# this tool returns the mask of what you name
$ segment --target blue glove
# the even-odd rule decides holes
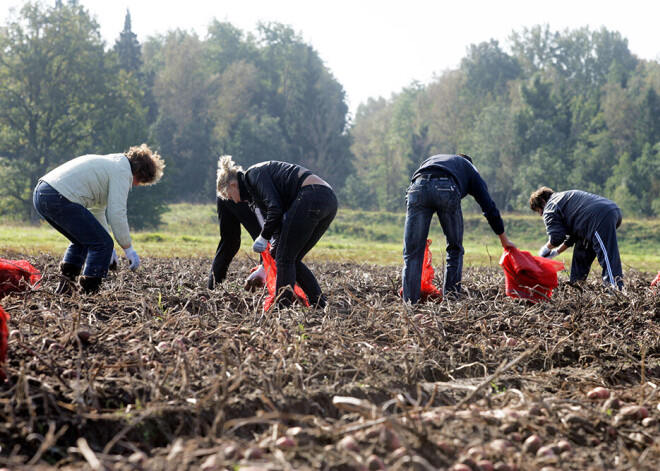
[[[267,248],[268,244],[268,240],[267,240],[260,235],[254,242],[253,247],[252,247],[254,252],[260,253],[264,252]]]
[[[140,264],[140,260],[138,255],[132,247],[133,246],[127,247],[129,248],[124,249],[125,254],[127,258],[130,262],[129,268],[132,270],[137,270]]]

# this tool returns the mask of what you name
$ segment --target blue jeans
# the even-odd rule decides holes
[[[326,300],[314,275],[302,261],[303,257],[310,251],[323,235],[336,215],[338,205],[334,190],[324,185],[309,185],[301,188],[291,206],[284,215],[280,233],[276,235],[276,239],[273,249],[277,268],[276,285],[277,294],[284,287],[289,287],[280,298],[279,306],[289,306],[293,301],[293,286],[297,283],[306,295],[311,305],[325,306]]]
[[[110,235],[89,210],[77,203],[72,203],[46,182],[40,181],[35,188],[33,195],[33,204],[38,213],[52,226],[71,242],[64,255],[63,262],[78,267],[85,265],[84,275],[89,277],[104,278],[107,274],[114,244]]]
[[[426,243],[433,214],[437,214],[446,239],[446,265],[444,277],[444,293],[460,293],[461,289],[462,267],[464,250],[462,245],[463,233],[463,221],[460,192],[453,180],[447,177],[428,179],[424,176],[415,180],[408,188],[406,197],[407,203],[407,212],[404,233],[404,246],[403,250],[404,266],[402,273],[403,283],[403,299],[414,304],[418,302],[420,297],[422,268]]]

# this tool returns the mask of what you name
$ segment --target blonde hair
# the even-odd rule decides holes
[[[129,151],[125,153],[130,163],[132,175],[137,176],[139,182],[143,185],[151,185],[157,183],[163,175],[163,171],[165,164],[160,155],[153,152],[144,142],[142,145],[130,147]]]
[[[217,193],[220,198],[224,199],[228,199],[227,190],[231,182],[238,181],[238,177],[237,176],[238,172],[243,170],[242,167],[235,164],[231,156],[225,155],[220,157],[218,161],[217,180]]]

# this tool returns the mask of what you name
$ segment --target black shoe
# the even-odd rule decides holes
[[[316,301],[309,301],[311,307],[323,309],[327,306],[327,299],[325,295],[321,294]]]
[[[98,292],[100,288],[102,282],[102,278],[86,276],[82,276],[80,279],[80,284],[82,291],[86,294],[92,294]]]
[[[60,263],[60,268],[61,274],[63,278],[59,283],[55,291],[56,294],[61,294],[68,295],[72,294],[75,290],[75,284],[76,280],[80,274],[82,268],[66,262]]]

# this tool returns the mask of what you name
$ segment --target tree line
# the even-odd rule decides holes
[[[618,33],[606,30],[590,31],[587,27],[571,31],[553,32],[546,26],[536,26],[513,34],[507,51],[494,40],[470,46],[458,69],[445,72],[428,85],[413,84],[388,99],[372,99],[359,107],[352,130],[355,173],[347,178],[344,191],[354,196],[346,202],[360,208],[398,210],[404,207],[403,192],[414,169],[428,156],[439,153],[465,153],[472,156],[499,208],[506,210],[526,210],[529,194],[543,184],[556,190],[581,189],[606,196],[617,202],[628,216],[649,217],[660,215],[660,63],[640,60],[629,50],[627,40]]]
[[[259,161],[274,159],[298,163],[318,173],[337,189],[343,206],[373,210],[399,211],[405,207],[404,193],[413,170],[427,157],[436,153],[467,153],[473,157],[500,210],[523,210],[529,192],[543,184],[559,191],[576,187],[608,196],[632,216],[660,215],[660,67],[657,61],[639,60],[629,49],[625,37],[605,29],[554,32],[541,25],[512,34],[506,49],[494,40],[470,46],[458,69],[445,71],[428,84],[414,83],[388,98],[368,99],[351,119],[344,90],[316,51],[288,26],[276,23],[260,23],[254,33],[247,33],[226,22],[212,21],[204,38],[179,29],[138,42],[128,11],[124,27],[111,47],[105,45],[94,17],[74,0],[58,0],[52,5],[28,2],[0,28],[0,213],[34,217],[30,194],[40,175],[79,154],[121,152],[144,141],[160,152],[168,163],[162,183],[150,189],[134,188],[129,203],[129,221],[137,228],[157,225],[169,202],[213,202],[215,170],[218,156],[228,153],[245,168]]]

